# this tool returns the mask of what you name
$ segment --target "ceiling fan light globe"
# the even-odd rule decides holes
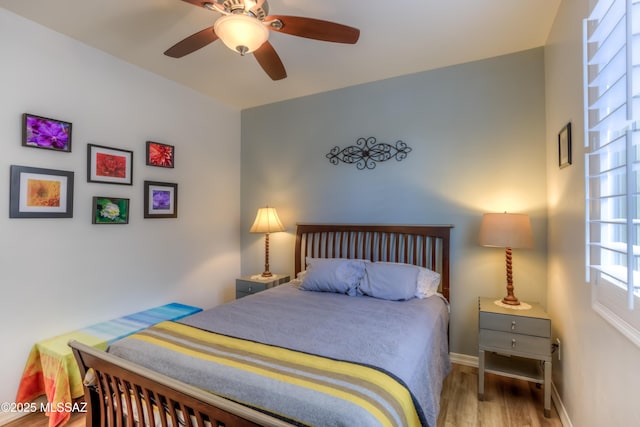
[[[260,47],[269,38],[269,31],[262,22],[253,17],[241,14],[234,14],[221,17],[214,23],[214,30],[217,35],[229,49],[239,52],[242,54],[251,53]]]

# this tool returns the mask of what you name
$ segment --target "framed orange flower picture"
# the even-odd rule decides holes
[[[10,169],[10,218],[73,218],[73,202],[74,172],[12,165]]]
[[[133,159],[133,151],[114,148],[92,144],[88,144],[87,178],[88,182],[94,182],[129,185],[132,185]]]
[[[169,168],[173,168],[174,166],[175,146],[155,142],[147,141],[146,144],[146,165]]]

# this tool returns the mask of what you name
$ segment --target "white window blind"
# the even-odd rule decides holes
[[[640,347],[640,173],[640,0],[600,0],[584,24],[585,142],[587,150],[585,159],[586,187],[587,277],[592,287],[593,308]]]

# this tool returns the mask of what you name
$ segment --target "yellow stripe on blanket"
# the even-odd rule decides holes
[[[270,359],[289,366],[297,366],[324,373],[333,378],[350,378],[354,383],[365,384],[366,388],[375,389],[391,398],[393,406],[400,409],[399,414],[408,426],[421,426],[410,392],[405,387],[392,377],[376,369],[358,364],[330,359],[323,357],[218,334],[174,322],[164,322],[130,337],[204,360],[208,360],[259,375],[317,391],[348,401],[365,409],[376,417],[383,426],[392,426],[396,425],[389,412],[381,408],[361,393],[342,387],[334,387],[330,384],[303,378],[298,375],[288,375],[261,367],[256,364],[248,364],[240,360],[222,356],[176,341],[169,341],[153,334],[155,331],[205,346],[219,347],[254,356],[259,359]]]

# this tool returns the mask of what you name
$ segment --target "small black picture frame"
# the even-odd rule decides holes
[[[175,156],[175,146],[151,141],[146,141],[146,165],[167,168],[174,168]]]
[[[144,181],[144,218],[177,218],[178,212],[178,184],[174,183],[148,181]]]
[[[133,161],[133,151],[93,144],[87,144],[87,182],[128,185],[132,185]]]
[[[10,218],[73,218],[73,202],[74,172],[23,166],[10,165]]]
[[[562,128],[558,135],[558,148],[559,168],[564,168],[572,164],[572,155],[571,132],[571,121]]]
[[[64,121],[40,116],[28,113],[22,114],[22,146],[45,149],[64,152],[71,152],[72,140],[72,123]]]
[[[92,199],[92,224],[129,224],[130,200],[131,199],[106,196],[94,196]]]

